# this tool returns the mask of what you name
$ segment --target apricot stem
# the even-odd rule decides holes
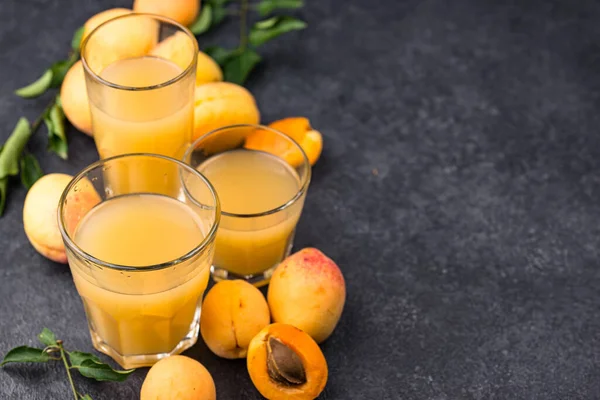
[[[59,349],[60,349],[60,354],[64,364],[67,374],[70,385],[74,396],[75,400],[78,400],[78,394],[75,388],[73,380],[70,372],[70,368],[66,358],[62,340],[56,340],[57,344]]]
[[[247,20],[248,4],[248,0],[240,0],[240,48],[242,51],[246,49],[248,40],[247,33]]]

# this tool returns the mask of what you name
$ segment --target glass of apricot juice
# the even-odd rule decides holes
[[[234,125],[215,130],[202,136],[194,142],[186,153],[184,160],[204,175],[213,184],[221,202],[221,219],[216,238],[214,261],[211,270],[214,280],[242,279],[259,286],[267,283],[278,264],[290,254],[296,226],[300,217],[310,180],[311,171],[309,162],[302,148],[289,136],[267,127],[255,125]],[[281,157],[270,152],[251,149],[246,146],[245,137],[257,133],[276,139],[286,150],[287,157]]]
[[[157,15],[130,13],[109,20],[101,24],[83,38],[81,52],[91,113],[93,135],[101,159],[128,153],[155,153],[180,159],[192,140],[194,95],[198,47],[196,39],[188,29],[174,21]],[[142,180],[156,179],[151,166],[140,163],[134,180],[116,169],[111,172],[117,190],[128,191]]]
[[[166,156],[146,154],[132,154],[112,157],[92,164],[77,175],[66,188],[59,202],[59,225],[76,288],[83,301],[93,344],[96,349],[110,356],[125,368],[151,365],[166,356],[180,353],[195,344],[198,335],[201,300],[208,283],[210,266],[212,262],[215,236],[220,217],[220,205],[214,189],[202,174],[182,162]],[[146,172],[139,169],[140,164],[148,167],[158,178],[154,180],[141,180],[134,191],[116,193],[113,189],[114,179],[105,172],[113,168],[131,176]],[[166,186],[171,196],[164,195]]]

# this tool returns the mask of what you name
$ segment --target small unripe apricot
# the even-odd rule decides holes
[[[216,400],[216,388],[212,377],[209,372],[201,363],[188,357],[180,355],[175,355],[163,359],[157,362],[149,371],[142,386],[140,396],[140,400]]]
[[[280,322],[292,325],[306,332],[320,344],[331,335],[340,318],[344,306],[346,294],[345,283],[342,273],[337,265],[320,251],[313,248],[306,248],[286,258],[276,269],[271,279],[268,291],[268,301],[272,317],[275,322]]]
[[[157,14],[174,20],[185,26],[189,25],[195,20],[200,8],[200,0],[134,0],[133,9],[136,12]]]
[[[261,330],[252,340],[249,347],[247,361],[247,368],[253,383],[260,393],[269,400],[311,400],[316,398],[323,390],[326,385],[328,377],[328,367],[324,356],[318,345],[308,334],[293,326],[279,323],[274,323]]]
[[[203,301],[200,328],[203,339],[212,352],[221,357],[231,359],[246,357],[248,346],[253,337],[270,322],[270,317],[267,303],[263,295],[256,287],[242,280],[226,281],[218,282],[210,291]]]

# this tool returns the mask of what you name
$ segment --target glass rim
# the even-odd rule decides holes
[[[300,176],[301,182],[300,187],[296,193],[291,199],[279,206],[262,212],[254,213],[231,213],[221,209],[221,214],[227,217],[242,218],[255,218],[270,215],[284,210],[290,207],[298,201],[307,191],[311,178],[311,166],[306,154],[298,142],[288,135],[275,129],[259,124],[234,124],[215,129],[206,133],[195,140],[188,148],[184,156],[184,161],[190,160],[191,165],[191,156],[200,142],[208,137],[221,131],[239,128],[250,128],[263,129],[274,133],[291,142],[299,150],[302,155],[303,160],[302,164],[306,169],[306,175],[303,182]],[[276,154],[271,154],[280,158]]]
[[[87,166],[74,176],[64,190],[59,200],[57,214],[59,230],[66,247],[84,259],[89,260],[100,266],[115,270],[133,272],[147,272],[161,270],[178,265],[197,255],[207,247],[210,242],[214,240],[220,221],[220,202],[215,189],[208,179],[201,173],[182,161],[174,158],[158,154],[144,153],[127,153],[99,160]],[[166,262],[144,266],[130,266],[112,263],[102,260],[88,253],[75,243],[70,234],[66,231],[63,211],[67,196],[78,182],[85,178],[89,172],[96,169],[109,162],[124,158],[136,158],[139,157],[148,157],[163,160],[175,164],[200,178],[203,182],[208,187],[214,201],[215,218],[208,232],[199,244],[191,250],[178,258]],[[200,203],[190,194],[195,203]]]
[[[97,82],[101,84],[115,89],[127,91],[146,91],[158,89],[169,86],[179,81],[189,74],[191,70],[195,69],[199,50],[198,43],[192,32],[186,27],[174,20],[160,15],[149,13],[142,13],[133,12],[115,17],[103,22],[95,28],[89,33],[81,44],[80,48],[80,52],[82,64],[86,73]],[[152,18],[161,22],[170,24],[182,31],[191,39],[194,53],[189,65],[180,73],[175,77],[163,82],[157,84],[146,86],[129,86],[117,84],[109,81],[103,78],[93,70],[87,63],[85,51],[88,42],[93,35],[103,27],[116,20],[140,16],[144,16]]]

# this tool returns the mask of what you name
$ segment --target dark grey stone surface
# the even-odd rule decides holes
[[[310,27],[264,47],[265,64],[247,85],[257,97],[265,122],[292,115],[306,115],[325,136],[325,153],[316,167],[295,247],[317,246],[339,263],[347,279],[348,301],[340,326],[323,347],[331,371],[324,399],[587,399],[600,398],[600,134],[600,4],[591,0],[420,0],[310,0],[302,14]],[[14,183],[5,216],[0,221],[0,354],[17,345],[35,343],[35,335],[45,325],[56,331],[70,347],[91,351],[84,315],[67,267],[46,261],[31,248],[22,230],[21,213],[25,191]],[[45,107],[45,98],[27,101],[18,98],[11,92],[37,76],[49,63],[63,56],[73,31],[93,13],[118,3],[109,1],[8,0],[0,5],[0,138],[4,141],[20,114],[33,118]],[[0,371],[0,399],[49,399],[70,398],[62,366],[12,366]],[[187,353],[205,364],[214,376],[220,399],[258,399],[242,362],[219,360],[200,343]],[[92,140],[70,128],[70,161],[44,154],[45,137],[42,131],[31,141],[45,171],[74,173],[97,158]],[[136,399],[147,369],[142,369],[124,384],[90,383],[77,376],[76,384],[95,399]],[[200,44],[235,42],[236,28],[228,24]]]

